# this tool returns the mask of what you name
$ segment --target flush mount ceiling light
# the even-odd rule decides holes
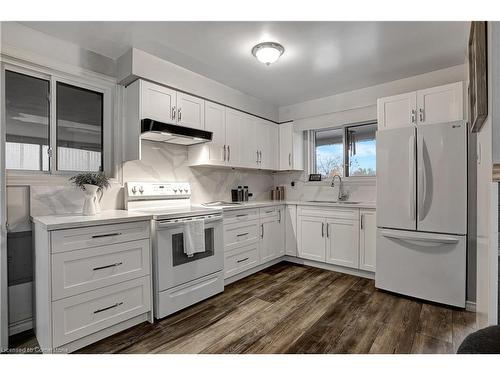
[[[256,58],[256,59],[265,64],[268,65],[277,61],[284,52],[284,47],[278,43],[272,42],[263,42],[265,43],[260,43],[256,45],[252,48],[252,53]]]

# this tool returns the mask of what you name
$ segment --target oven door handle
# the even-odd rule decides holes
[[[181,225],[190,221],[191,220],[179,220],[181,221],[173,222],[169,221],[167,222],[163,222],[161,221],[157,223],[157,227],[158,229],[162,229],[169,228]],[[216,217],[205,219],[205,224],[214,222],[218,221],[222,221],[222,217],[220,216]]]

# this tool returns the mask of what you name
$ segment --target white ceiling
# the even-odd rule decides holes
[[[468,23],[464,22],[22,22],[27,26],[109,57],[116,59],[133,46],[249,94],[278,105],[287,105],[398,79],[464,63]],[[251,54],[251,46],[264,41],[277,41],[285,47],[285,53],[278,62],[270,66],[259,63]]]

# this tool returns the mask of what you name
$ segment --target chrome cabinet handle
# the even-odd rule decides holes
[[[423,108],[419,108],[419,118],[420,122],[424,122],[425,117]]]
[[[175,120],[176,118],[176,108],[174,105],[172,108],[172,119]]]
[[[282,215],[281,210],[278,211],[279,216],[278,223],[281,223]]]
[[[227,146],[228,154],[227,161],[230,161],[230,146],[229,145]]]
[[[182,115],[181,108],[178,108],[178,112],[177,110],[178,114],[178,120],[181,121]]]
[[[327,223],[326,226],[326,235],[328,239],[329,237],[329,223]]]
[[[322,223],[322,230],[321,228],[322,237],[324,237],[324,223]]]
[[[256,154],[257,156],[256,163],[259,163],[259,152],[257,149]]]
[[[248,214],[237,214],[236,217],[244,217],[248,216]]]
[[[416,120],[416,112],[413,108],[411,111],[411,123],[415,124]]]
[[[123,234],[120,232],[116,232],[114,233],[102,234],[96,235],[92,235],[92,238],[101,238],[106,237],[117,236]]]
[[[361,214],[360,221],[360,229],[363,230],[364,228],[364,214]]]
[[[264,224],[261,224],[261,238],[264,238]]]
[[[238,237],[244,236],[250,234],[247,232],[245,233],[237,234],[237,238]]]
[[[259,150],[259,163],[262,163],[262,151]]]
[[[224,154],[224,161],[226,161],[226,146],[225,144],[223,148],[224,152],[223,150]]]
[[[288,157],[289,161],[289,165],[291,168],[291,163],[292,165],[291,160],[291,153],[289,153],[289,159]]]
[[[109,268],[115,267],[119,266],[123,264],[123,262],[119,262],[117,263],[116,263],[104,266],[101,266],[93,268],[93,271]]]
[[[99,309],[94,311],[94,315],[95,314],[111,309],[112,309],[119,306],[123,305],[123,302],[118,302],[120,303],[116,303],[113,305],[105,308]]]
[[[237,263],[240,263],[245,261],[249,259],[249,257],[247,257],[240,260],[237,260]]]

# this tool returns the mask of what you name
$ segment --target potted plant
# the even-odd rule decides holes
[[[94,215],[100,211],[100,207],[99,202],[103,194],[103,189],[110,187],[109,179],[101,172],[83,172],[85,173],[80,173],[70,178],[70,181],[85,192],[85,199],[82,211],[83,215]],[[97,193],[101,193],[99,200],[97,197]]]

